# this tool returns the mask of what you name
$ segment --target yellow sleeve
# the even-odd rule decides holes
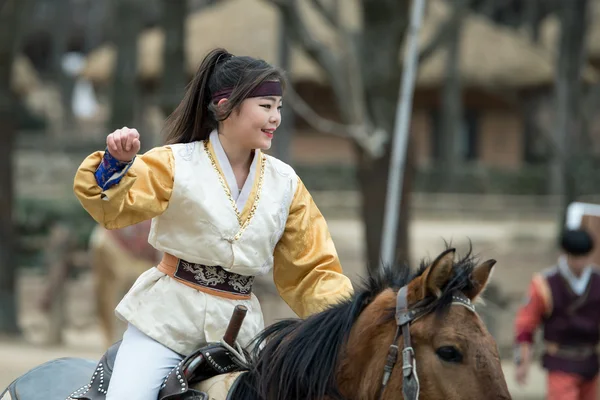
[[[74,180],[74,193],[86,211],[91,215],[94,220],[108,229],[118,229],[150,219],[160,214],[166,210],[173,189],[174,159],[170,147],[157,147],[142,155],[138,155],[129,169],[119,183],[104,191],[98,185],[94,174],[103,158],[104,151],[95,152],[86,158],[77,170]]]
[[[299,317],[304,318],[321,311],[326,307],[352,294],[353,290],[351,282],[343,273],[337,253],[325,220],[303,183],[298,178],[298,187],[291,204],[289,215],[283,235],[275,248],[273,277],[278,293]]]

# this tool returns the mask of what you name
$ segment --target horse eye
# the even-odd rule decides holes
[[[459,350],[452,346],[444,346],[436,349],[436,355],[442,360],[448,362],[454,363],[458,363],[462,362],[463,356]]]

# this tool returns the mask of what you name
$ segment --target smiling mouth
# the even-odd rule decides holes
[[[271,137],[273,136],[274,130],[268,130],[262,129],[261,128],[262,132]]]

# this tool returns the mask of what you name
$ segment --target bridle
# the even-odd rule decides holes
[[[407,285],[398,290],[395,316],[397,328],[394,340],[389,348],[386,361],[381,389],[379,395],[379,399],[381,400],[390,377],[398,358],[399,349],[397,343],[401,334],[403,338],[402,363],[403,377],[403,392],[404,400],[418,400],[420,387],[416,369],[416,360],[414,350],[411,343],[410,328],[410,324],[420,318],[432,312],[436,304],[435,300],[429,301],[422,305],[411,309],[408,307],[407,292]],[[475,308],[468,297],[458,291],[452,294],[452,304],[463,306],[475,313]]]

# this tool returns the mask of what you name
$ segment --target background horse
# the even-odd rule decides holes
[[[99,225],[95,227],[90,237],[89,246],[89,258],[95,281],[96,303],[98,315],[107,346],[121,339],[127,325],[116,318],[114,311],[118,303],[128,291],[140,274],[157,264],[160,259],[160,253],[147,242],[152,221],[148,220],[135,225],[115,230],[108,230]]]
[[[158,263],[161,254],[148,243],[151,220],[141,223],[117,230],[108,230],[99,225],[95,226],[89,238],[88,248],[83,261],[80,256],[81,250],[77,245],[76,233],[65,224],[55,224],[51,229],[44,251],[45,263],[48,269],[47,284],[41,296],[39,305],[42,311],[50,314],[54,326],[50,330],[50,342],[59,344],[65,316],[65,285],[69,276],[78,270],[90,268],[93,276],[96,308],[106,347],[120,339],[127,325],[115,317],[114,310],[118,303],[128,291],[140,274]]]
[[[335,399],[399,399],[404,394],[406,400],[481,400],[501,400],[510,399],[495,342],[474,310],[472,303],[486,286],[495,261],[491,260],[476,265],[470,256],[454,262],[454,249],[443,252],[428,266],[423,265],[413,276],[405,269],[384,269],[379,276],[373,276],[350,298],[304,320],[284,320],[269,327],[255,339],[248,372],[218,376],[198,384],[195,389],[209,391],[210,398],[243,400],[300,399],[316,400]],[[96,363],[79,359],[69,359],[60,364],[49,362],[26,374],[10,386],[11,390],[21,390],[20,400],[35,400],[40,392],[46,400],[62,399],[85,382],[73,378],[83,373],[92,374]],[[70,382],[70,386],[48,385],[44,377],[52,376],[52,382]],[[235,382],[228,395],[226,385]]]

